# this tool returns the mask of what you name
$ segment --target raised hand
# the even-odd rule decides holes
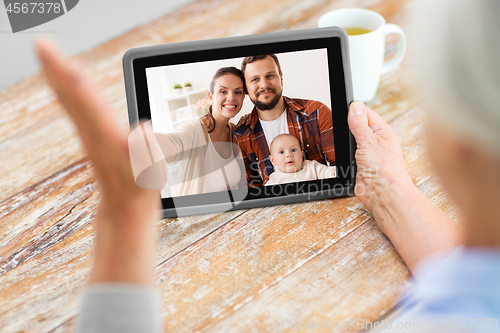
[[[160,209],[159,190],[147,190],[136,185],[133,175],[130,161],[127,134],[119,126],[110,108],[103,100],[89,79],[78,64],[64,57],[53,43],[47,40],[37,40],[37,52],[49,84],[56,93],[60,101],[74,122],[94,168],[96,177],[100,185],[102,196],[95,221],[97,234],[95,256],[91,282],[119,281],[151,285],[156,248],[155,233]]]

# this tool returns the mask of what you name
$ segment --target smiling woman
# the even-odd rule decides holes
[[[230,119],[237,115],[240,110],[241,110],[245,94],[244,78],[241,71],[234,67],[226,67],[219,69],[213,77],[210,86],[210,90],[208,95],[212,103],[209,107],[208,117],[212,120],[212,125],[210,126],[209,133],[213,132],[217,128],[216,123],[216,118],[225,123]],[[221,133],[214,133],[214,135],[218,135],[224,132],[224,128],[218,128]],[[225,141],[223,140],[213,140],[216,141]]]
[[[162,196],[180,196],[223,191],[243,186],[245,172],[237,146],[232,144],[232,140],[235,126],[228,121],[240,112],[243,102],[245,91],[244,79],[241,71],[234,67],[224,67],[217,70],[211,81],[208,96],[211,101],[208,114],[201,117],[192,119],[181,124],[174,130],[166,134],[160,133],[154,133],[159,146],[158,153],[163,155],[150,166],[145,168],[141,167],[141,159],[140,147],[134,148],[134,138],[140,138],[144,130],[148,135],[152,135],[152,130],[150,126],[139,126],[131,133],[131,159],[137,184],[142,187],[149,188],[163,188]],[[163,180],[159,187],[158,179]]]

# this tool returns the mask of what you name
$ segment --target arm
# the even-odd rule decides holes
[[[196,138],[196,133],[203,133],[202,123],[196,120],[195,121],[182,124],[174,131],[168,134],[158,133],[154,133],[151,120],[142,122],[129,133],[128,140],[129,151],[133,174],[137,185],[143,188],[150,189],[163,189],[167,183],[167,175],[168,163],[190,158],[194,150],[199,150],[201,145],[206,145],[206,141],[202,138]]]
[[[94,222],[96,234],[94,259],[87,290],[94,290],[100,286],[133,285],[139,289],[153,292],[153,268],[155,263],[156,245],[156,229],[159,218],[159,190],[148,190],[135,185],[129,154],[127,134],[121,130],[110,108],[101,98],[89,80],[82,72],[79,66],[64,58],[53,44],[47,41],[38,41],[37,46],[38,55],[48,82],[56,94],[75,124],[84,146],[94,167],[95,176],[99,183],[102,194]],[[121,311],[119,299],[110,297],[109,307],[96,318],[105,326],[100,326],[103,331],[108,331],[106,325],[118,318],[127,323],[143,318],[144,312]],[[159,308],[159,304],[147,296],[138,298],[150,303],[145,308]],[[159,316],[154,318],[154,326],[161,327]],[[88,318],[88,313],[83,312],[81,317]],[[94,297],[95,305],[102,304]],[[130,332],[131,328],[119,332]],[[135,315],[126,317],[130,312]]]
[[[336,167],[334,166],[327,166],[318,162],[313,160],[314,161],[310,161],[314,164],[311,165],[314,167],[317,177],[317,179],[321,179],[334,178],[336,177]]]
[[[405,168],[398,136],[386,122],[374,111],[366,107],[360,102],[353,102],[350,107],[348,119],[350,129],[356,139],[357,147],[356,155],[357,169],[355,192],[356,196],[373,215],[378,226],[391,241],[411,271],[415,268],[416,264],[425,257],[436,252],[451,251],[462,243],[463,229],[459,226],[438,208],[414,186]]]
[[[271,176],[268,181],[263,185],[267,186],[274,185],[274,183],[271,178]]]

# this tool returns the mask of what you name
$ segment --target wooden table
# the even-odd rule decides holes
[[[293,322],[321,322],[325,319],[332,323],[360,319],[375,321],[395,307],[399,293],[407,289],[411,274],[393,247],[358,200],[354,197],[162,220],[160,227],[156,282],[163,299],[163,316],[166,332],[269,332],[294,331]],[[5,332],[68,332],[74,328],[80,294],[86,282],[92,263],[94,233],[92,225],[100,190],[92,175],[92,168],[79,142],[75,129],[39,74],[0,92],[0,307],[0,331]],[[128,48],[174,42],[315,27],[317,19],[325,12],[342,7],[365,7],[381,13],[387,20],[405,27],[406,19],[405,9],[411,1],[389,0],[273,0],[236,1],[230,0],[200,0],[77,56],[88,68],[90,74],[114,108],[123,128],[128,128],[121,59]],[[368,105],[389,122],[401,137],[407,167],[416,186],[454,219],[457,214],[443,193],[424,155],[423,131],[424,117],[420,100],[410,89],[410,66],[407,58],[399,69],[383,76],[376,99]]]

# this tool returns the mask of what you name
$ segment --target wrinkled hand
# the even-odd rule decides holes
[[[91,282],[118,281],[152,285],[152,268],[154,264],[156,237],[154,228],[160,218],[159,211],[160,205],[159,190],[149,190],[137,186],[134,180],[129,154],[127,134],[119,126],[110,108],[102,99],[79,65],[64,57],[53,43],[46,40],[37,40],[37,52],[49,84],[56,93],[60,101],[74,122],[90,159],[94,167],[95,175],[100,185],[102,194],[95,222],[97,235],[94,265]]]
[[[385,204],[383,201],[386,193],[396,187],[403,186],[414,186],[406,170],[402,155],[399,137],[389,125],[374,111],[367,107],[361,102],[356,101],[351,104],[348,119],[349,127],[356,140],[357,148],[355,156],[357,165],[357,172],[355,192],[356,196],[371,213],[376,214],[378,208]]]
[[[159,192],[146,190],[135,185],[129,158],[127,134],[119,127],[111,109],[102,99],[79,65],[69,59],[64,58],[54,44],[46,40],[38,40],[37,45],[37,51],[49,84],[56,94],[75,124],[91,161],[95,169],[95,173],[101,187],[104,202],[113,206],[113,208],[122,207],[125,202],[130,203],[147,200],[157,196]]]
[[[437,207],[421,192],[414,185],[405,168],[399,138],[389,125],[375,112],[360,102],[352,102],[348,118],[349,126],[357,142],[356,160],[358,168],[355,191],[356,196],[373,215],[376,222],[382,231],[390,240],[408,267],[412,272],[423,259],[430,255],[437,253],[450,252],[462,243],[463,235],[463,229],[452,220]]]

